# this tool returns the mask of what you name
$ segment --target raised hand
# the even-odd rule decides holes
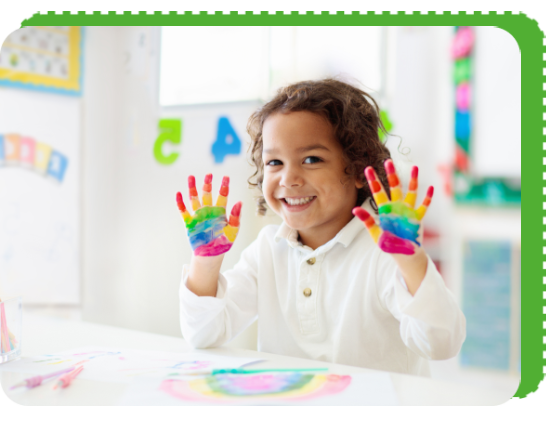
[[[229,191],[229,177],[224,176],[215,207],[212,203],[212,174],[207,174],[204,182],[201,205],[199,200],[194,176],[189,176],[188,180],[189,186],[189,196],[193,212],[192,216],[185,207],[181,193],[177,193],[176,198],[177,204],[185,224],[189,240],[195,256],[216,256],[227,252],[235,241],[239,228],[239,220],[242,203],[238,201],[232,208],[229,221],[226,217],[227,198]]]
[[[401,186],[393,164],[391,160],[385,160],[385,167],[390,188],[391,196],[390,200],[372,167],[366,167],[365,173],[375,201],[378,207],[379,217],[379,224],[376,224],[374,218],[365,210],[359,207],[353,208],[353,214],[363,221],[374,240],[382,250],[388,253],[410,255],[414,254],[421,245],[418,241],[420,224],[430,204],[434,189],[431,185],[427,191],[425,199],[420,207],[414,209],[416,200],[418,184],[418,167],[414,166],[412,169],[408,192],[403,201]]]

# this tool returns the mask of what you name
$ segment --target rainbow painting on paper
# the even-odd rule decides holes
[[[256,399],[291,402],[308,400],[329,395],[334,395],[344,391],[351,383],[351,376],[330,374],[326,375],[295,372],[287,373],[269,373],[253,375],[231,374],[214,375],[192,380],[183,380],[167,379],[162,382],[159,390],[172,397],[185,401],[209,403],[238,403],[239,401]]]

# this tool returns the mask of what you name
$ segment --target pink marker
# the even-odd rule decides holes
[[[69,368],[45,375],[32,377],[24,380],[21,382],[11,387],[10,390],[20,387],[34,388],[42,384],[43,381],[50,379],[54,377],[68,373],[74,370],[76,367],[69,367]]]

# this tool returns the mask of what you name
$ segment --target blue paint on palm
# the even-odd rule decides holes
[[[420,247],[420,244],[417,239],[419,235],[418,231],[420,226],[419,223],[414,223],[405,218],[395,215],[389,214],[391,215],[380,215],[379,222],[380,226],[383,231],[387,231],[400,238],[406,239],[412,241]]]
[[[208,244],[221,234],[223,229],[227,224],[226,216],[222,215],[215,218],[198,223],[196,226],[189,230],[188,235],[191,245],[194,250],[198,247]]]

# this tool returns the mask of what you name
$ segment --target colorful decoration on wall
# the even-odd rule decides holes
[[[0,134],[0,166],[18,166],[36,171],[40,174],[46,176],[51,177],[62,183],[68,165],[68,161],[67,157],[47,144],[37,141],[34,138],[17,134]]]
[[[456,149],[453,192],[456,201],[462,203],[495,204],[520,203],[520,185],[515,185],[514,181],[501,178],[491,178],[479,179],[470,173],[471,150],[473,135],[473,54],[475,37],[473,27],[461,26],[456,28],[452,46],[452,55],[454,62],[453,76],[455,87],[455,129]]]
[[[179,152],[172,152],[168,154],[163,153],[164,143],[171,143],[178,146],[181,142],[182,130],[182,121],[179,119],[160,119],[159,126],[160,133],[155,142],[153,148],[153,153],[156,161],[163,165],[171,165],[179,158]],[[211,148],[211,152],[214,157],[214,161],[218,164],[223,163],[226,155],[239,155],[241,151],[241,141],[230,121],[227,117],[222,116],[218,118],[216,139]]]
[[[224,117],[220,117],[218,121],[217,132],[217,139],[213,144],[211,150],[215,160],[215,163],[222,163],[226,155],[238,155],[241,151],[241,141],[233,128],[228,118]]]
[[[182,400],[210,403],[223,403],[255,398],[267,400],[286,401],[298,401],[309,400],[319,397],[336,394],[345,390],[351,384],[351,377],[346,375],[319,375],[293,372],[273,373],[254,375],[237,375],[231,374],[215,375],[193,380],[164,380],[159,389],[167,394]]]
[[[388,134],[393,127],[393,124],[389,117],[389,113],[385,110],[381,110],[380,113],[380,118],[383,125]],[[379,137],[380,141],[384,143],[386,140],[386,134],[381,130],[379,130]]]
[[[15,31],[6,38],[0,50],[0,85],[73,95],[80,95],[82,87],[82,48],[83,32],[81,27],[25,27]]]
[[[163,155],[163,145],[168,142],[176,145],[180,144],[181,140],[182,122],[178,119],[161,119],[159,122],[160,133],[155,142],[153,149],[155,159],[162,165],[170,165],[174,163],[179,156],[179,152],[173,152],[168,155]]]

